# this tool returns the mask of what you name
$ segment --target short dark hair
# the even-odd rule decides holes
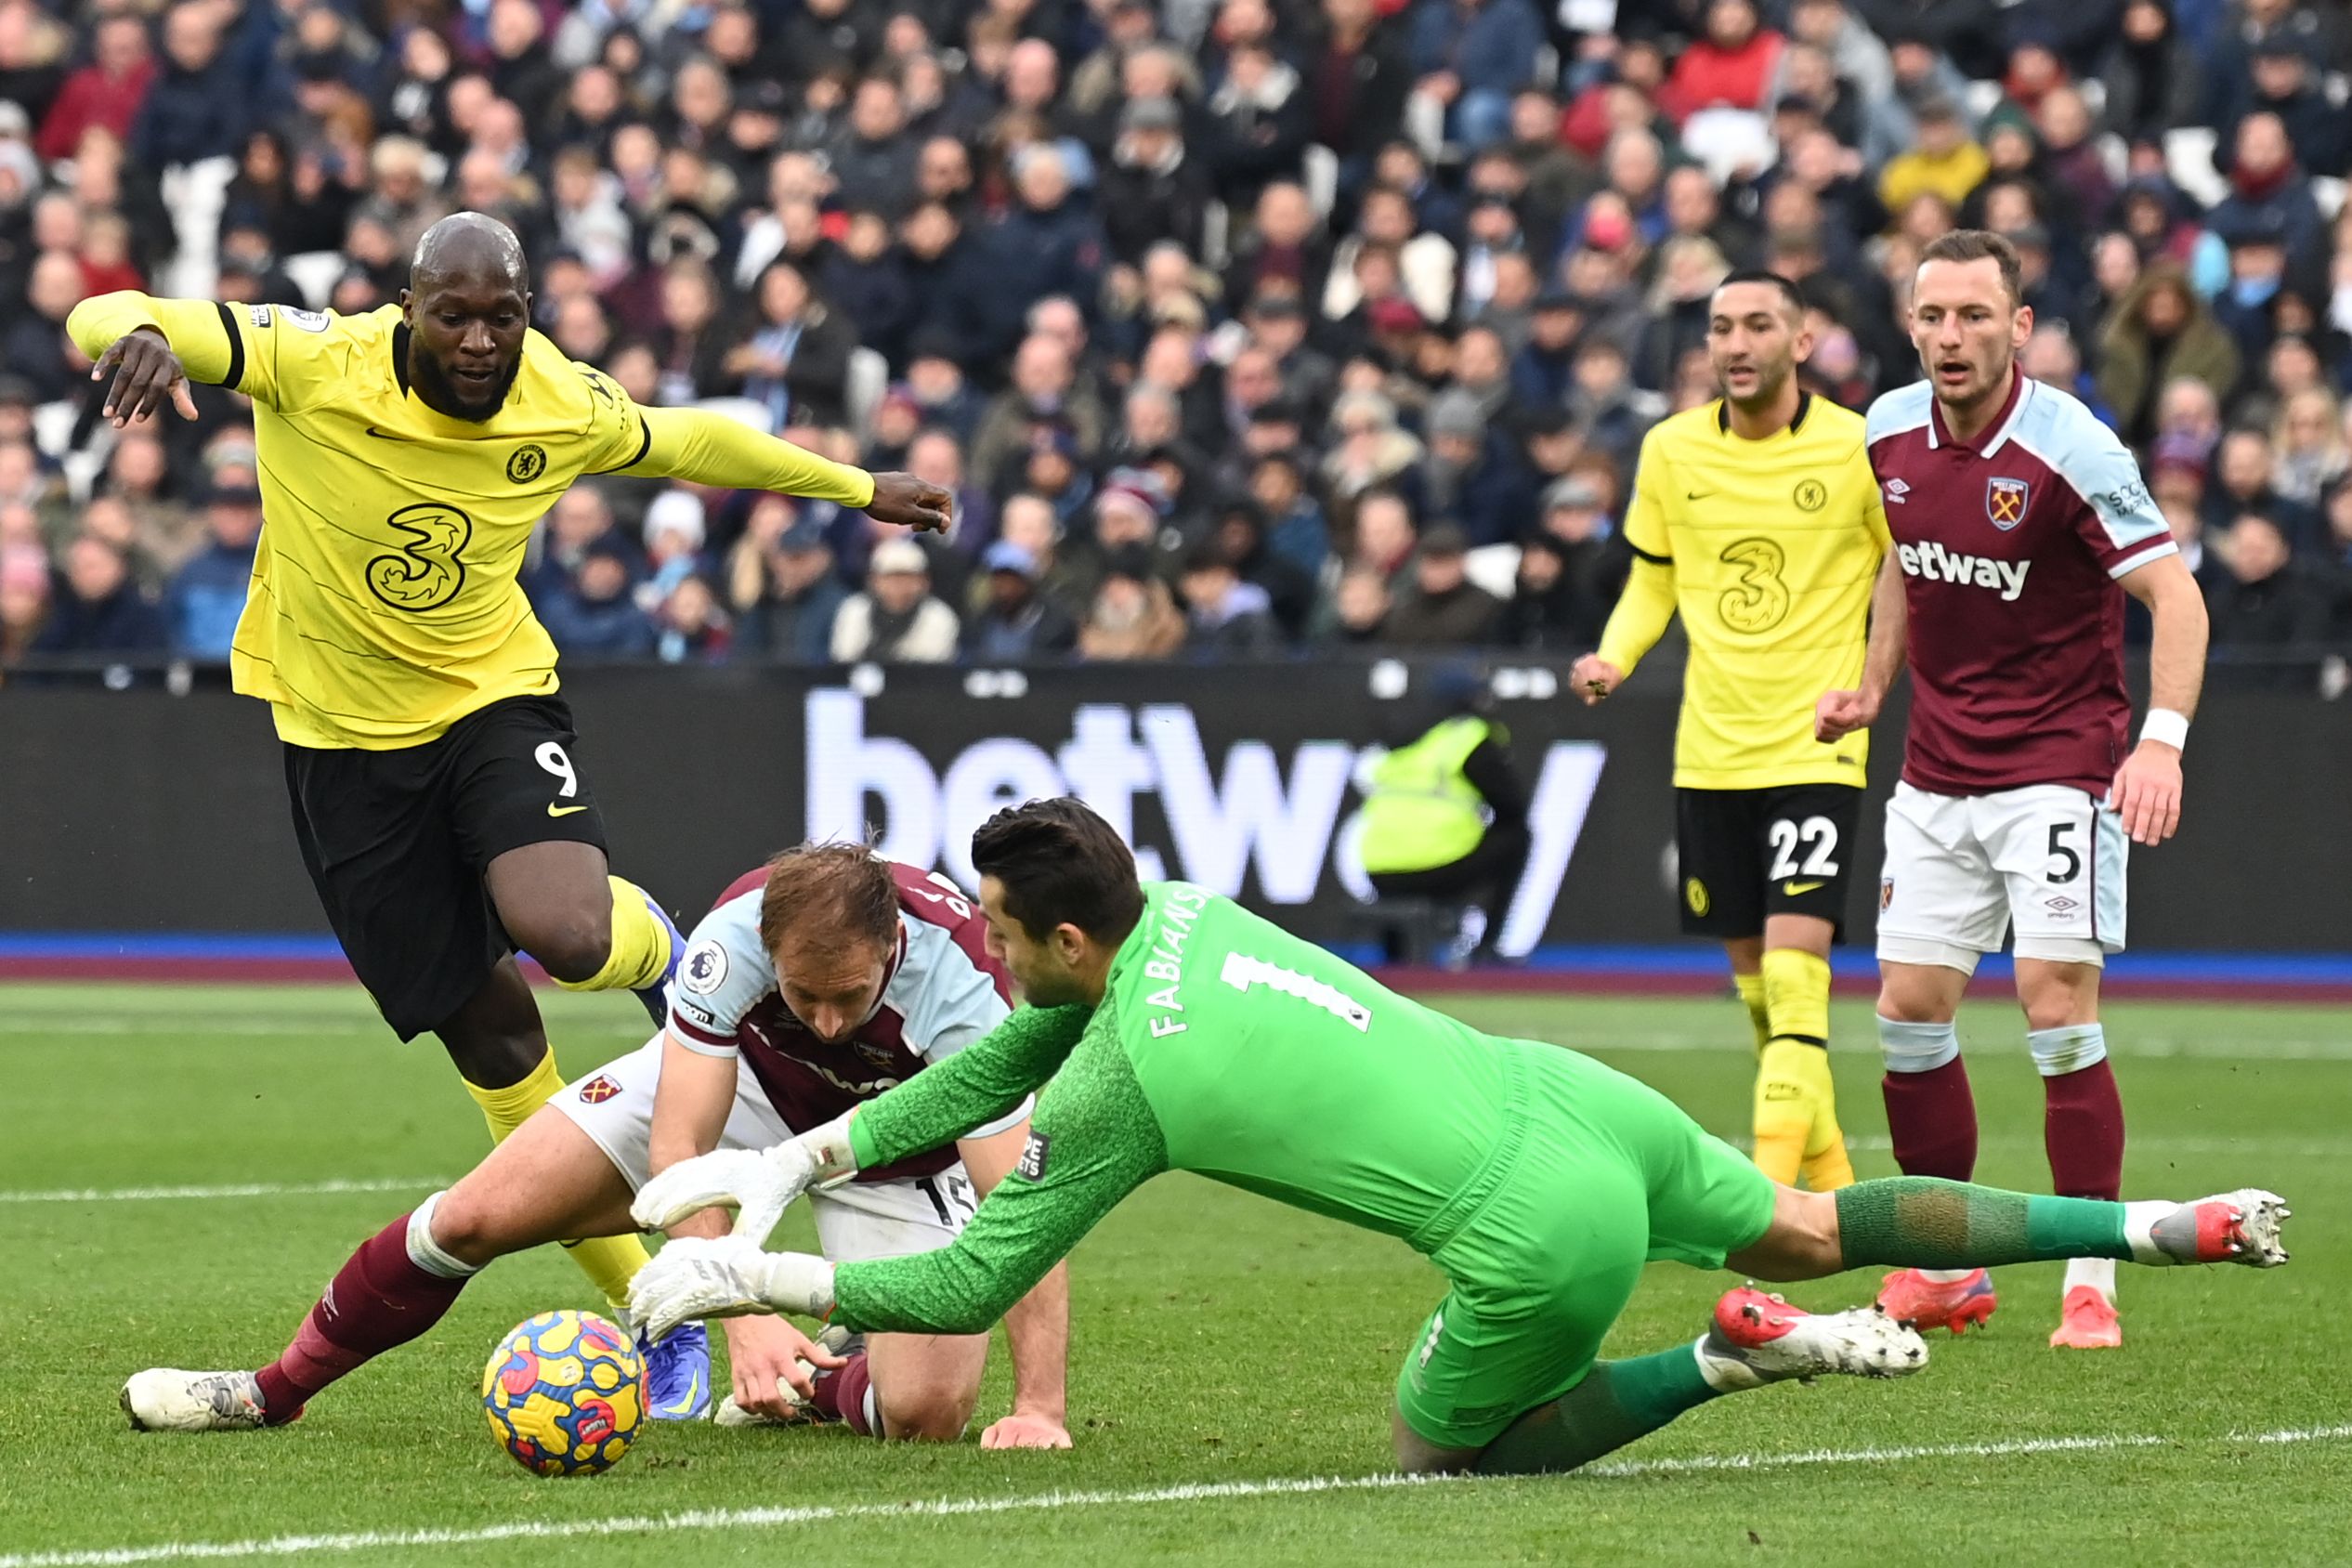
[[[1920,265],[1932,261],[1965,263],[1992,258],[1997,263],[2006,294],[2013,307],[2022,303],[2021,262],[2016,246],[1999,233],[1982,229],[1954,229],[1939,236],[1921,252]]]
[[[1094,940],[1110,946],[1123,940],[1143,917],[1143,898],[1132,854],[1106,821],[1074,796],[1035,800],[999,811],[973,834],[972,859],[976,873],[997,879],[1004,888],[1004,910],[1036,939],[1060,924],[1070,923]]]
[[[773,956],[789,934],[829,957],[860,944],[894,948],[898,935],[898,895],[889,864],[863,843],[832,842],[803,844],[777,855],[768,863],[758,927],[763,948]]]
[[[1783,274],[1767,268],[1751,268],[1733,270],[1723,278],[1715,289],[1718,294],[1724,288],[1739,284],[1757,284],[1775,289],[1783,297],[1790,312],[1800,320],[1806,308],[1806,302],[1797,283]]]

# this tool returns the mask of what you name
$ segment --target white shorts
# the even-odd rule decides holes
[[[823,1256],[835,1262],[899,1257],[934,1250],[953,1241],[974,1212],[978,1200],[964,1167],[959,1163],[934,1176],[887,1183],[853,1183],[808,1195]],[[552,1102],[597,1144],[634,1191],[647,1182],[651,1121],[662,1055],[662,1039],[656,1039],[560,1091]],[[769,1102],[748,1064],[738,1060],[737,1098],[718,1146],[722,1149],[766,1149],[794,1135]]]
[[[2102,964],[2105,955],[2124,947],[2126,839],[2118,816],[2083,790],[2046,784],[1968,798],[1930,793],[1900,783],[1888,805],[1876,950],[1881,961],[1942,966],[1971,974],[1981,955],[1999,950],[2013,924],[2017,957],[2058,962]]]

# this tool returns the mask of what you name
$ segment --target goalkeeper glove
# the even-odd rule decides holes
[[[833,1308],[833,1266],[822,1258],[798,1253],[768,1253],[742,1236],[673,1240],[634,1277],[629,1289],[629,1318],[652,1340],[658,1340],[685,1320],[779,1311],[821,1318]]]
[[[719,1151],[677,1162],[645,1183],[632,1207],[632,1218],[641,1230],[663,1230],[709,1207],[731,1207],[738,1211],[731,1235],[756,1244],[765,1238],[793,1198],[813,1187],[835,1184],[854,1174],[857,1168],[848,1135],[849,1114],[763,1151],[738,1150]]]

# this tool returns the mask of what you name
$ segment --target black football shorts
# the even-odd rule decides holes
[[[283,748],[297,843],[326,914],[356,973],[394,1030],[405,1041],[445,1022],[476,992],[512,947],[485,889],[484,869],[502,853],[536,843],[568,840],[607,847],[602,816],[571,752],[576,738],[568,706],[553,697],[502,699],[467,716],[431,742],[397,750]]]
[[[1841,937],[1862,790],[1841,784],[1813,783],[1747,790],[1677,790],[1680,923],[1683,934],[1728,940],[1759,936],[1769,915],[1785,913],[1815,916],[1829,921]]]

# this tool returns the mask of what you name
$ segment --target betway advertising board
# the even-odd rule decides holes
[[[1235,895],[1313,938],[1362,941],[1364,883],[1352,844],[1367,762],[1417,730],[1429,668],[1378,662],[1273,665],[791,671],[569,668],[564,679],[581,738],[573,757],[606,814],[615,867],[693,918],[735,877],[791,842],[873,831],[885,851],[971,883],[970,831],[1001,804],[1065,790],[1086,798],[1130,838],[1146,875],[1178,877]],[[319,933],[324,925],[292,841],[279,748],[262,705],[218,691],[114,691],[0,689],[0,932]],[[2236,694],[2201,712],[2188,758],[2184,830],[2168,846],[2132,852],[2130,932],[2135,949],[2329,953],[2352,949],[2352,833],[2344,832],[2343,779],[2352,776],[2352,705]],[[1677,943],[1671,776],[1676,684],[1671,668],[1647,668],[1617,699],[1590,711],[1565,693],[1565,665],[1501,663],[1488,672],[1532,808],[1533,851],[1504,917],[1504,946]],[[1877,888],[1879,806],[1899,768],[1901,714],[1882,720],[1857,842],[1847,940],[1867,943]]]
[[[987,674],[968,684],[996,694],[957,706],[880,681],[809,691],[804,700],[804,830],[813,837],[843,837],[878,829],[881,849],[894,857],[940,869],[967,887],[977,880],[968,855],[971,831],[1002,806],[1043,795],[1072,793],[1088,802],[1135,847],[1144,878],[1174,877],[1336,930],[1348,902],[1372,898],[1354,843],[1365,770],[1385,751],[1385,721],[1420,711],[1417,699],[1367,698],[1373,681],[1392,687],[1403,672],[1376,667],[1345,683],[1313,677],[1267,683],[1245,703],[1213,693],[1187,701],[1037,699],[1026,675]],[[1526,952],[1549,931],[1608,757],[1604,741],[1531,736],[1512,746],[1531,797],[1532,852],[1504,923],[1503,950]]]

